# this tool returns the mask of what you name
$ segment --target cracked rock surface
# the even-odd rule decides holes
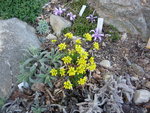
[[[24,50],[31,46],[40,47],[40,42],[39,42],[37,37],[36,37],[34,28],[33,28],[26,23],[21,21],[16,18],[11,18],[13,19],[4,20],[0,20],[0,97],[3,98],[8,97],[11,91],[11,88],[14,83],[15,85],[16,79],[16,77],[19,73],[19,64],[21,60],[22,62],[24,52],[25,52]]]

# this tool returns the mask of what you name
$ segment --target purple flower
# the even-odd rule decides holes
[[[85,18],[87,19],[91,22],[93,23],[97,17],[98,16],[94,16],[93,14],[91,14]]]
[[[99,29],[97,28],[94,30],[89,31],[94,33],[95,34],[92,34],[92,38],[93,36],[95,42],[97,39],[100,43],[102,40],[102,36],[103,38],[104,34],[99,33]]]
[[[74,20],[76,17],[77,16],[72,14],[74,13],[71,12],[66,15],[69,16],[70,16],[70,20],[73,21],[74,21]]]
[[[65,13],[63,12],[67,10],[65,9],[63,9],[59,7],[60,8],[55,8],[53,12],[55,15],[59,15],[59,16],[63,13]]]

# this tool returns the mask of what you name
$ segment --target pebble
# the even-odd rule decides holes
[[[146,73],[145,72],[144,69],[140,66],[136,64],[131,64],[131,66],[133,70],[137,75],[142,76]]]
[[[149,81],[145,83],[145,86],[150,89],[150,81]]]
[[[56,40],[57,38],[55,35],[51,34],[49,34],[46,38],[46,39],[51,40]]]
[[[106,72],[103,76],[103,80],[106,82],[112,78],[113,78],[113,74],[109,72],[107,74]]]
[[[62,17],[51,14],[50,17],[50,25],[51,25],[54,32],[57,36],[60,36],[62,30],[68,27],[71,27],[72,23],[64,18]]]
[[[150,92],[149,91],[144,89],[139,89],[141,90],[136,90],[135,94],[134,95],[134,102],[136,105],[139,104],[145,103],[149,101],[150,99]]]
[[[109,60],[104,60],[100,62],[100,65],[106,68],[112,68],[111,64]]]

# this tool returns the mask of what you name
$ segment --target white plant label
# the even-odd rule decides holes
[[[150,37],[146,46],[147,49],[150,49]]]
[[[98,18],[97,29],[99,29],[99,33],[102,33],[103,24],[104,20],[103,18]]]
[[[83,5],[79,13],[79,16],[82,16],[86,8],[86,5]]]

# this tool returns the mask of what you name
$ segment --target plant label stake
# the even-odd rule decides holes
[[[146,46],[147,49],[150,49],[150,37]]]
[[[97,29],[99,29],[99,33],[102,33],[103,24],[104,20],[103,18],[98,18]]]
[[[79,13],[79,16],[82,16],[85,10],[86,6],[87,5],[83,5]]]

